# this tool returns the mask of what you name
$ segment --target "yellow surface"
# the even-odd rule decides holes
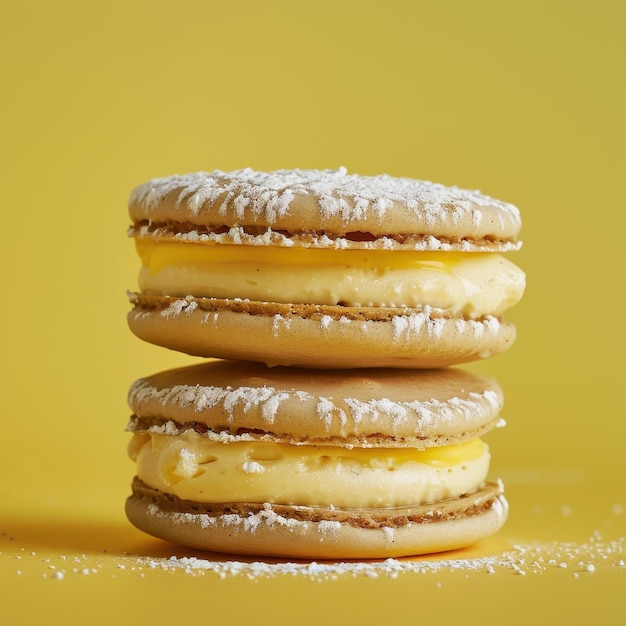
[[[440,2],[370,1],[268,2],[59,1],[30,3],[7,0],[2,4],[0,154],[3,200],[0,248],[3,285],[0,468],[0,623],[4,624],[78,623],[184,623],[192,617],[256,623],[434,623],[624,623],[626,506],[624,440],[622,297],[626,219],[623,202],[626,89],[623,75],[625,4],[619,1]],[[133,469],[126,457],[126,388],[137,377],[194,360],[138,341],[127,331],[125,289],[133,288],[139,260],[126,235],[126,197],[133,186],[153,176],[215,168],[340,167],[365,174],[385,172],[478,189],[521,207],[525,248],[510,257],[528,273],[528,293],[508,316],[519,325],[519,341],[509,353],[471,367],[497,377],[505,392],[507,428],[488,435],[494,475],[503,477],[512,509],[510,520],[498,536],[422,573],[418,565],[394,578],[379,565],[354,573],[325,575],[268,573],[189,569],[167,559],[191,554],[143,535],[124,520],[123,507]]]

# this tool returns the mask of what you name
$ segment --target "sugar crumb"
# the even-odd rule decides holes
[[[550,569],[569,571],[576,577],[581,573],[592,574],[600,569],[611,567],[626,567],[624,559],[624,538],[614,541],[604,541],[597,532],[585,543],[556,542],[545,544],[514,545],[512,549],[500,555],[465,559],[451,559],[431,560],[426,557],[414,560],[390,558],[383,561],[310,563],[281,561],[273,562],[214,561],[193,557],[179,557],[173,556],[168,559],[138,559],[137,565],[167,571],[178,570],[191,575],[215,574],[222,579],[234,576],[244,576],[251,579],[284,575],[309,577],[322,580],[335,580],[342,576],[365,576],[370,578],[385,577],[395,579],[404,574],[434,574],[444,571],[461,572],[466,576],[477,574],[511,573],[521,577],[543,573]]]
[[[63,555],[55,558],[35,559],[39,564],[39,572],[43,578],[61,580],[74,576],[116,575],[138,575],[142,577],[168,572],[194,576],[213,575],[221,579],[240,577],[251,579],[291,576],[307,577],[317,581],[328,581],[348,577],[386,578],[397,579],[401,576],[419,574],[426,576],[448,572],[466,577],[494,575],[512,575],[518,577],[530,577],[548,572],[578,578],[587,578],[607,569],[626,568],[625,537],[607,541],[598,530],[584,542],[516,543],[500,554],[473,558],[452,558],[440,554],[435,559],[426,555],[414,558],[392,558],[376,561],[321,562],[291,561],[278,559],[264,560],[213,560],[208,558],[172,556],[168,558],[138,557],[128,554],[119,555],[111,564],[110,557],[96,563],[88,563],[93,557],[85,555]],[[30,559],[27,552],[19,560],[20,568],[14,570],[16,576],[23,576],[23,563]],[[321,539],[336,530],[332,523],[327,523],[320,535]],[[273,523],[280,523],[280,520],[272,518]],[[390,532],[389,539],[394,540]]]

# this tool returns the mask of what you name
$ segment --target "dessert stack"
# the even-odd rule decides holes
[[[129,327],[142,340],[203,358],[199,364],[155,374],[134,382],[129,393],[131,441],[128,452],[138,469],[125,510],[131,522],[149,534],[193,548],[233,553],[306,558],[387,558],[453,549],[474,543],[496,532],[506,520],[507,507],[502,484],[489,478],[490,452],[481,435],[501,424],[502,392],[496,382],[459,368],[460,364],[502,353],[514,343],[515,327],[502,316],[524,294],[525,274],[502,254],[519,249],[520,216],[515,207],[477,192],[412,179],[351,174],[341,170],[217,171],[154,179],[134,189],[129,200],[131,230],[141,262],[137,292],[130,293]]]

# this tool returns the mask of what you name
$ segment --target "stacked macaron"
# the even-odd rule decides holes
[[[147,342],[210,359],[203,363],[136,380],[129,393],[132,439],[128,453],[138,466],[126,512],[132,523],[152,535],[193,547],[224,552],[310,558],[371,558],[410,555],[462,547],[492,534],[505,522],[507,507],[500,483],[488,481],[490,451],[480,437],[501,422],[502,392],[495,382],[452,366],[500,353],[514,343],[515,327],[502,316],[524,294],[525,276],[502,253],[519,249],[520,214],[515,207],[475,192],[404,178],[350,175],[345,171],[284,170],[266,173],[246,169],[227,173],[219,171],[151,180],[135,189],[130,198],[131,229],[141,261],[138,293],[131,293],[130,329]]]

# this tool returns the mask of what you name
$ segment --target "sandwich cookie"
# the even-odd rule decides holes
[[[501,423],[502,392],[495,382],[456,368],[436,370],[362,369],[339,372],[277,367],[234,361],[210,361],[197,365],[168,371],[134,382],[128,397],[133,414],[127,429],[133,433],[128,454],[138,467],[126,508],[129,521],[147,533],[186,546],[219,552],[300,558],[387,558],[448,550],[470,545],[498,531],[508,513],[501,483],[488,481],[490,453],[481,436]]]
[[[154,179],[134,189],[129,200],[131,230],[141,261],[138,291],[130,294],[129,326],[138,338],[192,355],[257,361],[272,365],[330,368],[378,367],[435,368],[492,356],[507,349],[514,341],[515,329],[502,315],[521,298],[525,285],[524,273],[501,254],[519,249],[520,216],[516,207],[475,192],[412,179],[348,174],[345,170],[283,170],[267,173],[247,169],[225,173],[220,171]]]

